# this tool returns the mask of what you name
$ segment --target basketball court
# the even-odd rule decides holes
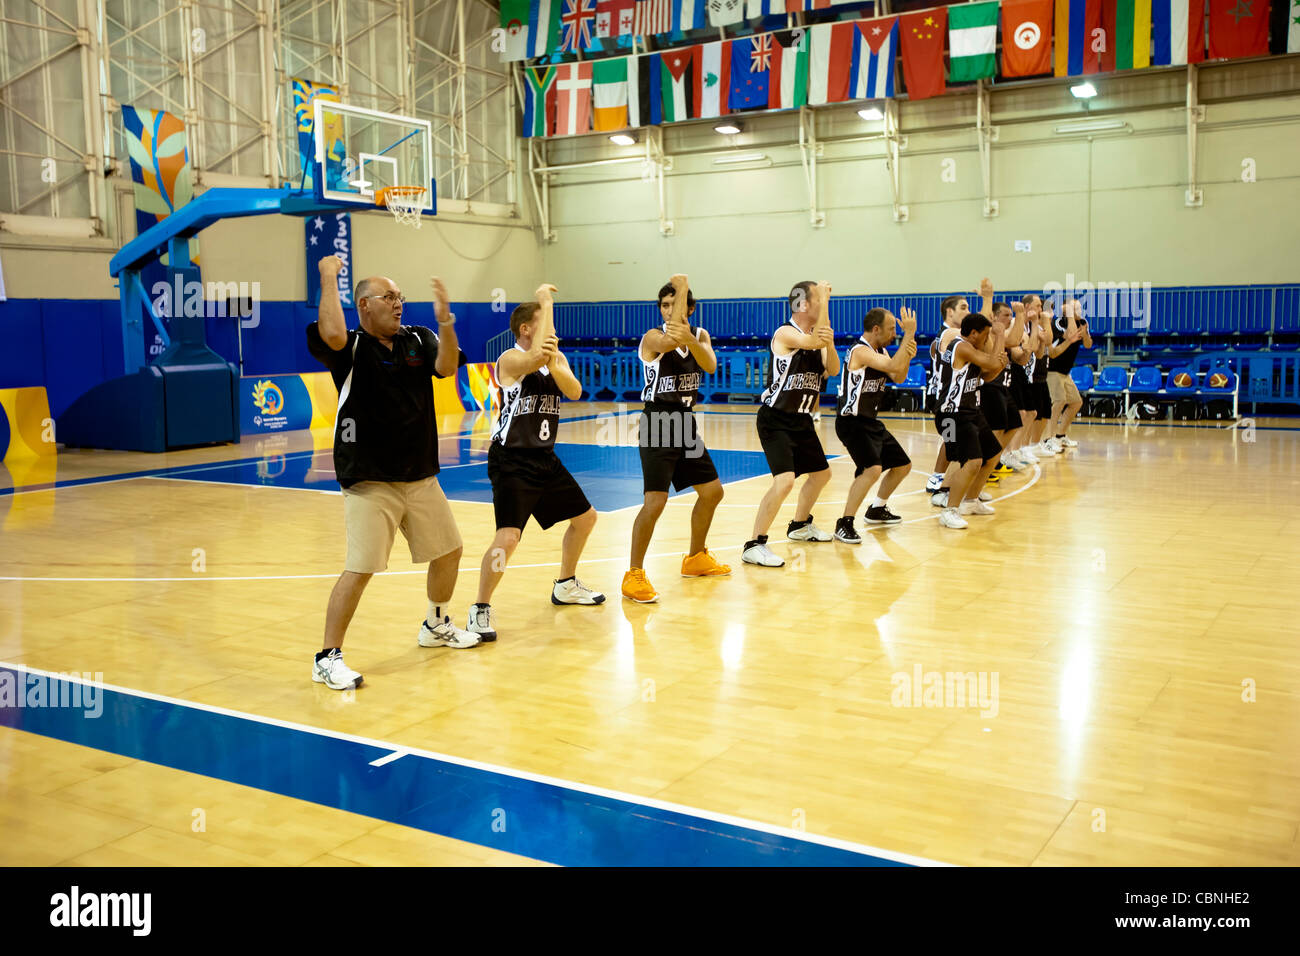
[[[103,355],[44,379],[0,378],[8,444],[0,481],[0,858],[4,866],[365,866],[406,865],[1300,866],[1300,660],[1294,641],[1300,538],[1300,424],[1283,393],[1300,382],[1287,322],[1300,326],[1296,275],[1219,274],[1214,287],[1242,287],[1242,304],[1194,317],[1196,263],[1159,273],[1182,363],[1106,390],[1105,368],[1164,332],[1099,320],[1084,393],[1114,400],[1069,428],[1078,445],[990,484],[994,515],[947,529],[925,486],[939,444],[933,417],[905,400],[880,416],[914,463],[890,502],[901,523],[861,526],[862,544],[786,540],[793,494],[771,528],[781,569],[741,563],[771,473],[755,425],[763,357],[792,282],[830,277],[837,348],[845,355],[869,306],[916,302],[926,336],[939,333],[938,302],[991,272],[998,288],[1032,289],[1077,267],[1058,230],[1039,232],[1032,268],[1013,258],[1011,231],[971,236],[1008,247],[968,277],[943,262],[952,233],[998,216],[989,177],[958,201],[916,188],[909,220],[896,173],[861,207],[813,210],[756,211],[773,163],[710,171],[712,122],[681,140],[676,174],[691,184],[672,221],[662,129],[610,160],[589,140],[514,140],[516,73],[487,50],[499,11],[442,1],[462,37],[408,14],[463,66],[438,80],[460,91],[444,102],[414,83],[405,98],[306,96],[295,114],[304,149],[270,173],[216,175],[150,226],[91,237],[92,266],[72,268],[55,240],[23,235],[3,247],[12,300],[39,300],[31,270],[45,268],[44,286],[102,301]],[[347,659],[366,681],[340,692],[308,678],[346,546],[334,451],[341,398],[323,367],[303,359],[315,261],[335,248],[348,259],[339,284],[350,329],[354,283],[386,269],[408,298],[405,324],[434,327],[429,276],[449,277],[469,368],[434,385],[441,483],[465,544],[450,615],[463,624],[495,526],[487,456],[500,404],[492,362],[510,345],[509,310],[544,280],[559,284],[555,327],[587,395],[564,404],[555,449],[599,514],[576,574],[607,599],[593,608],[551,603],[564,528],[528,525],[493,602],[500,640],[464,650],[418,646],[426,576],[398,535],[386,572],[373,578],[347,631]],[[659,321],[651,295],[673,272],[689,273],[721,365],[697,418],[725,490],[707,541],[730,575],[682,577],[694,492],[672,492],[644,564],[659,601],[640,605],[619,595],[642,489],[636,341]],[[150,281],[161,274],[177,288],[237,277],[289,276],[258,324],[244,310],[226,325],[159,304]],[[833,380],[815,420],[832,476],[812,514],[826,528],[840,515],[855,467],[836,435]],[[1096,273],[1130,258],[1141,279],[1154,274],[1129,226],[1088,223],[1088,260]],[[1027,232],[1039,213],[1067,216],[1076,186],[1042,181],[1021,209],[1004,197],[1002,219]],[[1139,176],[1120,186],[1163,248],[1191,241],[1183,204],[1151,220]],[[823,191],[853,194],[848,134],[826,144]],[[1294,55],[1267,61],[1278,83],[1259,109],[1289,109],[1300,89]],[[748,260],[727,250],[780,220],[793,238]],[[1126,161],[1087,138],[1088,181],[1122,178]],[[909,267],[849,267],[841,249],[896,247]],[[899,162],[897,101],[890,98],[873,163]],[[474,70],[511,106],[475,125]],[[1251,288],[1269,285],[1267,343],[1251,344]],[[80,311],[37,304],[47,372],[56,324]],[[625,224],[608,200],[621,176],[645,192]],[[1240,133],[1259,156],[1282,152],[1269,119]],[[1203,186],[1221,217],[1239,198],[1220,171]],[[508,170],[509,188],[466,158],[490,152]],[[1177,402],[1229,404],[1216,421]],[[780,174],[801,177],[794,138]],[[1219,315],[1248,317],[1217,341]],[[988,85],[973,130],[988,134]],[[276,12],[276,38],[303,4]],[[796,148],[811,156],[803,107]],[[1278,188],[1296,191],[1293,156]],[[869,206],[870,229],[848,224]]]

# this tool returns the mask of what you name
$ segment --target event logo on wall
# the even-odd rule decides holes
[[[285,400],[282,390],[270,379],[255,381],[252,390],[252,401],[261,412],[252,419],[256,426],[272,430],[280,430],[287,426],[288,418],[280,413],[284,410]]]

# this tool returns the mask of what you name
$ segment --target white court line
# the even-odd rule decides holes
[[[399,759],[404,756],[408,755],[409,751],[405,750],[395,750],[394,752],[370,762],[369,765],[373,767],[379,767],[384,766]]]
[[[766,833],[802,842],[812,843],[917,866],[953,866],[942,862],[844,840],[781,827],[656,799],[421,749],[404,747],[396,744],[331,730],[166,696],[16,664],[0,661],[0,667],[53,679],[111,690],[126,695],[160,702],[387,750],[389,758],[396,759],[393,752],[423,757],[442,762],[569,790]]]
[[[158,480],[184,482],[206,485],[215,485],[244,488],[263,488],[277,490],[288,490],[308,492],[314,494],[341,496],[342,492],[338,490],[303,488],[287,485],[264,484],[258,483],[218,481],[205,479],[182,478],[169,475],[159,475],[155,476],[141,476],[139,480]]]
[[[197,573],[184,577],[66,577],[0,576],[0,581],[54,583],[172,583],[206,581],[253,581],[337,579],[341,571],[313,574],[225,576],[212,576]],[[1035,464],[1033,478],[1022,487],[1005,495],[992,499],[996,502],[1011,498],[1027,490],[1037,483],[1042,473],[1040,467]],[[426,568],[407,571],[380,571],[374,576],[407,576],[428,574]],[[559,565],[559,560],[527,564],[509,565],[513,569],[525,569],[555,567]],[[897,524],[907,524],[939,519],[943,509],[935,509],[934,513],[902,521]],[[624,554],[610,557],[582,559],[584,565],[626,560]],[[646,555],[647,560],[682,556],[684,552],[677,550]],[[458,573],[473,573],[480,570],[478,564],[459,568]],[[718,549],[718,554],[744,550],[743,545]],[[898,525],[868,525],[866,530],[881,530]],[[456,504],[489,504],[485,502],[461,502]]]

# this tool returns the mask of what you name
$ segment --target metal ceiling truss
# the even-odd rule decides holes
[[[343,100],[370,108],[434,119],[436,173],[441,199],[511,204],[515,203],[516,134],[509,76],[491,46],[500,11],[487,0],[369,0],[364,4],[334,0],[173,0],[161,7],[151,0],[0,0],[0,211],[65,219],[85,216],[99,235],[112,233],[109,176],[127,177],[120,141],[122,104],[171,112],[185,121],[191,166],[201,187],[207,174],[278,185],[300,174],[296,126],[289,83],[295,76],[335,86]],[[70,128],[64,103],[79,95],[83,108],[79,126]]]

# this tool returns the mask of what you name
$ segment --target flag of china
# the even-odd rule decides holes
[[[946,90],[945,71],[943,63],[943,53],[947,31],[947,7],[939,7],[900,17],[899,21],[904,77],[909,99],[916,100],[943,94]]]
[[[1210,0],[1208,29],[1209,35],[1209,58],[1220,59],[1268,55],[1269,15],[1269,0]]]

